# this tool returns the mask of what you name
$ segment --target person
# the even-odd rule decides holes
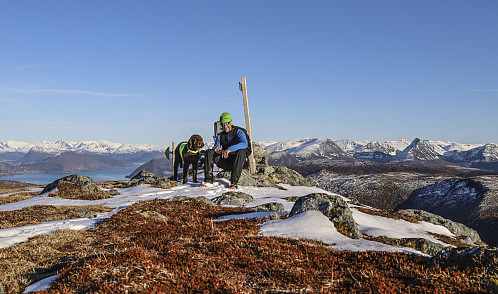
[[[214,164],[225,170],[231,171],[230,188],[233,189],[238,189],[238,183],[243,167],[248,156],[249,150],[248,152],[249,142],[246,133],[242,128],[233,125],[233,122],[230,114],[226,112],[221,114],[219,120],[222,127],[222,131],[216,135],[215,143],[212,149],[207,150],[205,157],[205,162],[204,166],[205,170],[205,182],[200,186],[208,186],[204,183],[213,183],[213,170]]]

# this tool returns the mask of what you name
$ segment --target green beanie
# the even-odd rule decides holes
[[[232,119],[230,114],[226,112],[220,115],[220,123],[232,123]]]

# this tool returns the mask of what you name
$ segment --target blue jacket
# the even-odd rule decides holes
[[[228,132],[223,131],[217,134],[215,141],[214,148],[219,147],[223,149],[229,149],[231,153],[241,149],[248,149],[248,141],[246,136],[243,130],[234,126],[234,129],[227,133]],[[222,136],[227,136],[226,141],[229,142],[223,146],[221,142],[225,140],[222,140]]]

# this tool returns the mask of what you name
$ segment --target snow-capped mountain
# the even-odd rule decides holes
[[[498,161],[498,144],[488,143],[487,145],[481,146],[465,151],[450,151],[445,153],[445,159],[449,161],[456,162],[467,162],[471,163],[486,162],[494,162]]]
[[[366,145],[372,141],[356,141],[348,139],[340,139],[333,142],[343,150],[348,153],[353,152],[358,149],[361,148]]]
[[[467,151],[482,146],[482,144],[465,144],[453,142],[437,141],[429,140],[425,140],[428,142],[432,144],[436,145],[440,147],[446,151]]]
[[[395,160],[400,161],[414,160],[417,161],[428,161],[440,159],[445,153],[447,151],[434,141],[424,140],[420,140],[419,138],[415,138],[412,142],[406,140],[390,141],[382,143],[373,141],[360,148],[355,149],[353,156],[358,159],[366,159],[381,162],[386,162]],[[446,146],[447,144],[442,143]]]
[[[440,159],[446,151],[439,146],[431,143],[427,141],[423,141],[417,138],[412,141],[412,143],[402,151],[397,154],[393,159],[400,161],[412,160],[423,161],[428,161]]]
[[[4,142],[0,142],[0,153],[11,152],[21,152],[25,153],[27,152],[33,147],[32,144],[20,141],[10,140],[8,140]]]
[[[270,163],[278,165],[285,164],[294,164],[304,160],[327,160],[348,159],[352,159],[345,152],[330,139],[308,138],[300,139],[286,141],[274,144],[266,148],[267,155]]]
[[[370,160],[378,162],[401,161],[425,161],[442,160],[459,163],[489,163],[498,161],[498,145],[493,143],[489,143],[485,145],[473,144],[464,144],[453,142],[426,140],[421,140],[417,138],[411,142],[404,140],[382,142],[370,141],[363,141],[357,142],[350,140],[341,140],[335,141],[350,155],[357,159],[361,159]]]
[[[163,151],[167,147],[158,145],[140,144],[136,145],[128,144],[115,143],[103,140],[101,141],[88,141],[76,142],[60,140],[53,142],[45,140],[33,144],[19,141],[8,140],[4,142],[0,142],[0,153],[19,152],[28,153],[31,149],[32,151],[50,153],[59,153],[65,151],[71,151],[81,153],[98,153],[102,154],[117,153],[131,153],[143,151],[147,152],[158,151]]]
[[[59,140],[55,142],[44,140],[33,144],[19,141],[8,140],[4,142],[0,142],[0,162],[27,163],[31,163],[57,155],[67,151],[78,153],[94,155],[106,155],[119,160],[124,160],[132,162],[142,163],[159,156],[163,153],[166,148],[165,146],[142,144],[137,145],[116,143],[104,140],[100,141],[86,141],[78,142]]]
[[[405,139],[393,141],[380,142],[374,141],[355,141],[347,139],[341,139],[342,140],[333,141],[346,152],[351,155],[358,153],[371,152],[382,152],[389,155],[396,155],[398,151],[404,150],[411,142]]]

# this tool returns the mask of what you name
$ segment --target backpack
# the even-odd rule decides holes
[[[248,134],[246,129],[241,127],[235,126],[234,125],[234,129],[237,131],[239,129],[243,131],[246,136],[248,143],[248,148],[247,146],[248,154],[246,155],[250,155],[252,152],[252,143],[250,138]]]

